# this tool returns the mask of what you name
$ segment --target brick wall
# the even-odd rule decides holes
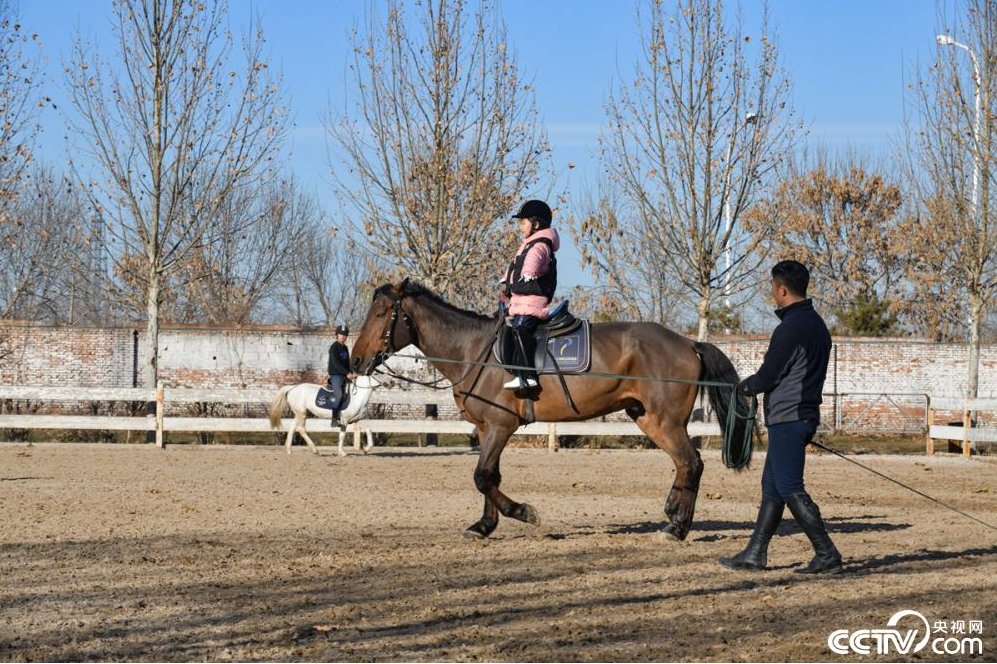
[[[276,387],[287,383],[324,381],[327,352],[333,334],[268,328],[238,329],[187,328],[164,330],[161,334],[160,378],[174,386],[252,387]],[[127,328],[93,329],[34,327],[6,328],[5,355],[0,361],[0,384],[131,387],[133,379],[135,331]],[[835,342],[825,390],[830,393],[926,393],[936,396],[960,396],[965,390],[966,348],[960,344],[939,344],[918,340],[837,338]],[[894,394],[888,397],[853,395],[825,404],[825,421],[868,422],[891,426],[906,419],[923,420],[923,401]],[[748,375],[760,364],[768,341],[766,337],[728,337],[714,341],[731,358],[741,375]],[[997,396],[997,345],[981,349],[980,396]],[[393,364],[411,374],[420,372],[414,362],[394,360]],[[145,359],[142,350],[144,330],[138,330],[139,375]],[[447,408],[439,414],[443,418],[453,414]]]

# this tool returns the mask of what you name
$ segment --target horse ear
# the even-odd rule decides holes
[[[401,283],[398,290],[399,293],[403,293],[407,287],[409,283],[409,277],[405,277]]]

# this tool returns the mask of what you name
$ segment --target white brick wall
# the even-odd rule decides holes
[[[249,386],[272,387],[291,382],[324,380],[328,346],[334,336],[329,332],[306,332],[266,329],[174,329],[161,332],[160,376],[171,384],[193,386]],[[38,385],[132,386],[133,329],[73,329],[42,327],[9,328],[9,353],[0,363],[0,384]],[[917,340],[837,338],[825,391],[852,392],[921,392],[939,396],[959,396],[965,391],[966,349],[962,344],[940,344]],[[734,337],[715,340],[716,345],[729,355],[742,376],[750,374],[760,365],[768,342],[767,337]],[[980,371],[980,396],[997,396],[997,345],[982,348]],[[408,371],[416,370],[414,361],[394,362]],[[139,356],[140,373],[145,359]]]

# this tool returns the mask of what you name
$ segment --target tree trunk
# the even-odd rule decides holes
[[[142,376],[144,387],[152,389],[156,387],[158,378],[158,347],[159,325],[160,284],[161,276],[156,268],[151,268],[149,272],[149,279],[147,295],[147,330],[145,342],[146,348],[146,360]]]
[[[697,340],[701,342],[709,341],[709,319],[710,297],[710,293],[708,290],[701,294],[697,309],[698,319],[698,331]]]
[[[981,342],[981,329],[984,316],[984,300],[978,293],[970,293],[970,306],[968,364],[966,398],[976,398],[978,393],[980,348]]]

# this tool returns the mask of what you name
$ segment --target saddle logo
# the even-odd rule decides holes
[[[969,620],[969,631],[967,636],[966,621],[936,621],[934,630],[926,617],[916,611],[907,609],[896,612],[887,622],[886,628],[850,630],[842,629],[833,631],[827,638],[828,648],[834,653],[840,655],[856,654],[861,655],[907,655],[919,652],[930,645],[931,652],[937,655],[980,655],[983,650],[983,638],[970,636],[974,634],[982,634],[982,620]],[[932,637],[936,633],[943,633],[951,635]]]
[[[575,345],[575,338],[570,336],[559,340],[557,356],[559,360],[574,361],[578,361],[578,356],[577,349],[569,355],[569,353]]]

